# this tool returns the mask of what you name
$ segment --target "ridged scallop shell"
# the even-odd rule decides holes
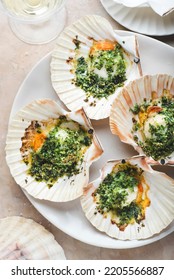
[[[94,132],[93,134],[92,143],[85,152],[82,165],[82,170],[79,174],[69,177],[65,176],[57,180],[57,181],[50,189],[45,182],[38,182],[32,176],[27,174],[28,167],[23,160],[20,150],[22,143],[21,138],[24,136],[26,128],[28,128],[32,121],[43,121],[51,118],[55,119],[64,114],[69,119],[75,121],[84,126],[88,130],[93,128],[83,109],[75,112],[67,112],[60,107],[55,101],[48,99],[34,101],[21,109],[11,121],[9,125],[6,143],[6,160],[12,175],[17,183],[31,195],[36,198],[59,202],[74,200],[82,194],[83,187],[88,184],[89,170],[91,163],[99,158],[103,151]]]
[[[158,74],[156,75],[147,75],[141,78],[135,80],[131,82],[126,86],[122,90],[118,96],[117,96],[112,105],[110,117],[110,128],[113,134],[118,135],[121,141],[125,143],[129,144],[133,146],[135,150],[137,150],[139,154],[145,154],[140,146],[138,146],[133,137],[132,128],[133,124],[133,120],[135,116],[131,111],[135,104],[141,105],[144,101],[154,100],[157,98],[161,98],[164,92],[165,91],[169,93],[174,98],[174,77],[164,74]],[[165,162],[160,160],[155,160],[151,157],[147,157],[147,162],[151,164],[163,164],[174,165],[174,150],[172,154],[161,158],[165,160]],[[143,141],[140,134],[139,136],[139,140]]]
[[[145,239],[151,237],[152,235],[160,233],[164,229],[173,221],[174,217],[174,180],[169,177],[165,174],[160,172],[154,171],[146,162],[143,156],[137,156],[132,158],[126,159],[126,161],[143,169],[143,176],[145,180],[149,187],[148,194],[150,201],[150,205],[146,208],[145,215],[145,219],[140,223],[128,224],[126,228],[122,232],[116,224],[111,222],[111,217],[109,214],[107,217],[95,210],[97,206],[93,198],[93,194],[103,180],[112,170],[115,165],[121,162],[120,160],[114,160],[107,162],[107,163],[102,170],[100,177],[91,183],[84,189],[84,193],[81,198],[81,202],[82,208],[86,216],[90,223],[100,231],[104,232],[111,237],[123,240]]]
[[[124,50],[127,50],[126,60],[128,65],[126,74],[127,78],[125,84],[141,75],[141,66],[138,58],[138,44],[135,35],[127,36],[119,36],[113,29],[109,22],[105,18],[94,15],[89,15],[77,21],[65,29],[58,38],[56,46],[52,54],[51,67],[51,79],[53,87],[61,100],[71,111],[84,107],[85,110],[89,118],[94,119],[103,119],[108,117],[110,112],[110,107],[114,99],[117,95],[121,88],[121,87],[116,88],[115,92],[107,98],[104,97],[100,99],[95,98],[91,95],[86,102],[86,92],[81,88],[76,86],[74,82],[75,77],[74,68],[70,62],[75,56],[76,45],[72,42],[77,38],[81,43],[78,56],[88,57],[90,49],[95,39],[96,40],[106,40],[117,41],[122,46]],[[136,56],[136,64],[134,61]]]
[[[42,226],[31,219],[26,218],[17,216],[5,217],[7,218],[0,219],[0,260],[64,260],[66,259],[62,248],[55,239],[53,235]]]

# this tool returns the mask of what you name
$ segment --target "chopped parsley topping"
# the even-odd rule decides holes
[[[74,81],[75,85],[83,89],[86,93],[86,101],[91,96],[98,99],[105,98],[111,95],[115,92],[116,88],[123,86],[126,79],[126,61],[124,57],[124,52],[121,46],[117,43],[113,49],[109,50],[97,50],[93,53],[89,53],[87,59],[82,56],[75,59],[74,58],[75,77]],[[76,49],[77,54],[79,54],[80,43]],[[101,74],[102,70],[104,73],[104,75]],[[76,41],[75,43],[76,47],[77,45]]]
[[[133,108],[130,108],[130,111],[134,114],[136,115],[137,114],[140,112],[145,112],[147,109],[150,103],[145,100],[141,105],[139,105],[136,103]]]
[[[139,206],[136,202],[132,202],[128,205],[123,207],[122,209],[120,208],[117,209],[117,213],[120,218],[120,225],[122,225],[129,224],[132,219],[133,219],[138,223],[142,220],[141,213],[141,209],[140,204]]]
[[[134,165],[132,165],[127,162],[118,164],[113,168],[112,172],[107,175],[99,186],[92,195],[96,201],[97,207],[97,211],[105,215],[110,213],[113,221],[115,216],[120,219],[114,222],[120,229],[122,226],[126,226],[133,221],[139,223],[144,217],[144,213],[142,208],[141,203],[136,202],[136,199],[129,202],[127,200],[130,193],[133,193],[140,183],[141,182],[143,170]]]

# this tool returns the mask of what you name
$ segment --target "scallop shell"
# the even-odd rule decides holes
[[[127,70],[126,74],[127,78],[125,84],[141,75],[141,66],[138,58],[138,44],[135,35],[127,36],[119,36],[113,29],[109,22],[105,18],[94,15],[89,15],[79,20],[65,29],[58,38],[56,46],[52,54],[51,67],[51,79],[53,87],[61,100],[71,111],[77,110],[83,106],[89,118],[94,119],[103,119],[108,117],[110,112],[110,107],[114,99],[117,95],[121,88],[122,87],[117,87],[114,93],[106,98],[104,97],[100,99],[92,97],[86,98],[86,91],[75,85],[74,80],[75,78],[74,67],[71,62],[75,58],[76,50],[76,46],[74,41],[77,37],[80,42],[80,47],[78,51],[78,57],[81,56],[87,58],[94,40],[106,40],[117,41],[122,47],[126,51],[125,56],[127,63]]]
[[[23,217],[13,216],[0,219],[0,260],[61,260],[66,260],[62,247],[58,244],[53,235],[49,232],[42,226],[31,219],[27,219]]]
[[[142,104],[144,101],[153,100],[162,96],[164,91],[169,92],[170,96],[174,96],[174,77],[164,74],[159,74],[157,75],[147,75],[139,79],[137,79],[131,82],[126,86],[122,90],[119,95],[114,101],[112,105],[110,117],[110,128],[113,134],[118,135],[121,141],[125,143],[129,144],[133,146],[135,150],[137,150],[139,154],[145,154],[142,149],[134,140],[132,131],[133,121],[135,115],[131,112],[130,108],[133,108],[135,104]],[[165,158],[163,158],[157,161],[151,157],[147,157],[147,162],[151,164],[163,164],[174,165],[174,150],[173,153]],[[138,136],[139,140],[143,142],[143,137],[139,134]]]
[[[22,143],[21,139],[24,135],[26,130],[33,120],[38,121],[43,121],[51,118],[55,119],[64,114],[69,119],[77,122],[85,127],[85,129],[93,129],[90,122],[83,109],[81,109],[75,112],[67,112],[60,107],[55,101],[48,99],[34,101],[19,111],[12,120],[9,125],[6,143],[6,160],[9,167],[10,171],[16,182],[18,184],[31,195],[36,198],[59,202],[68,201],[72,200],[82,195],[83,187],[88,184],[89,172],[89,167],[91,163],[99,158],[103,151],[95,134],[93,132],[92,143],[85,152],[82,165],[82,169],[80,173],[69,178],[65,176],[58,179],[50,189],[45,182],[38,182],[32,176],[27,174],[29,168],[23,160],[20,150]]]
[[[95,227],[99,230],[106,233],[111,237],[123,240],[145,239],[151,237],[151,236],[160,232],[170,224],[174,218],[174,206],[173,202],[174,198],[174,180],[169,177],[165,174],[160,172],[154,171],[146,162],[144,156],[137,156],[132,158],[126,159],[126,161],[143,169],[143,176],[145,180],[149,187],[148,194],[150,201],[150,206],[146,208],[145,214],[145,218],[141,223],[128,224],[124,230],[120,230],[116,224],[111,222],[111,216],[107,214],[107,217],[95,210],[97,205],[93,197],[93,193],[99,186],[108,173],[110,173],[115,165],[121,162],[120,160],[109,161],[104,167],[101,172],[100,177],[91,183],[84,189],[84,193],[81,198],[81,202],[82,208],[87,218],[91,223]]]

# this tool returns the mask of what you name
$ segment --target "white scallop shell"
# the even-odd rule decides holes
[[[84,193],[81,198],[81,202],[82,208],[87,218],[92,224],[95,227],[99,230],[106,233],[111,237],[123,240],[145,239],[151,236],[160,232],[165,228],[173,221],[174,217],[174,180],[169,177],[165,174],[160,172],[154,171],[146,162],[144,156],[137,156],[126,160],[128,160],[131,164],[141,167],[144,171],[143,175],[147,184],[148,184],[150,188],[148,192],[148,196],[151,202],[149,207],[146,208],[145,217],[143,221],[143,225],[135,223],[127,226],[124,231],[119,230],[119,229],[116,225],[111,223],[111,216],[103,217],[103,215],[98,212],[94,215],[96,204],[93,199],[92,193],[96,190],[107,174],[111,172],[113,167],[118,163],[122,161],[116,160],[110,161],[105,165],[101,172],[100,177],[91,183],[84,189]]]
[[[109,22],[105,18],[94,15],[89,15],[79,20],[65,29],[58,38],[56,46],[52,54],[51,67],[51,77],[52,85],[59,97],[70,110],[77,110],[83,106],[89,118],[94,119],[103,119],[109,116],[110,111],[110,107],[114,99],[117,95],[121,88],[117,88],[114,93],[107,98],[95,99],[91,96],[88,102],[85,102],[86,94],[84,90],[76,86],[72,81],[75,77],[73,70],[73,66],[69,63],[66,62],[75,56],[75,45],[73,42],[77,35],[79,41],[83,42],[80,52],[86,58],[92,45],[92,40],[104,40],[106,39],[118,42],[127,52],[126,61],[127,59],[127,80],[125,84],[141,75],[141,67],[140,62],[135,64],[134,59],[139,56],[138,51],[138,44],[135,35],[127,36],[119,36],[113,29]],[[92,102],[96,102],[96,106],[91,106]]]
[[[88,184],[89,174],[89,167],[91,163],[99,158],[103,151],[94,132],[93,137],[92,143],[85,153],[83,163],[83,169],[80,173],[69,178],[64,176],[63,178],[59,178],[57,182],[49,189],[45,182],[38,182],[31,176],[27,174],[28,167],[27,166],[22,159],[22,156],[20,150],[22,143],[21,138],[24,136],[25,130],[31,123],[32,120],[42,121],[47,120],[51,118],[57,118],[61,115],[65,115],[69,118],[79,123],[84,126],[87,130],[92,128],[91,124],[85,113],[83,109],[75,112],[67,112],[60,107],[55,101],[48,99],[34,101],[26,106],[20,110],[12,120],[9,125],[6,143],[6,160],[9,167],[12,175],[17,183],[31,195],[36,198],[59,202],[68,201],[72,200],[80,196],[83,191],[83,187]]]
[[[60,260],[64,260],[66,259],[62,248],[55,239],[53,235],[42,226],[31,219],[16,216],[6,217],[7,218],[0,219],[0,260]]]
[[[126,86],[122,90],[118,96],[114,101],[112,105],[110,117],[110,127],[113,134],[118,135],[121,141],[125,143],[129,144],[133,146],[135,150],[137,150],[139,154],[145,154],[142,150],[133,139],[133,135],[131,131],[132,129],[132,119],[134,116],[130,109],[134,107],[135,104],[139,104],[143,103],[144,99],[148,100],[153,99],[152,92],[156,93],[157,97],[161,97],[164,89],[170,91],[170,94],[174,96],[174,77],[168,75],[162,74],[156,75],[147,75],[141,78],[135,80],[131,82]],[[169,165],[174,165],[174,150],[171,155],[165,158],[165,163]],[[160,160],[156,162],[152,157],[148,157],[147,162],[151,164],[161,164]],[[144,140],[140,138],[142,141]]]

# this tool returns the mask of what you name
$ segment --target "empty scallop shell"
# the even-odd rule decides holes
[[[26,218],[17,216],[5,217],[7,218],[0,219],[0,260],[66,260],[62,247],[58,244],[53,235],[42,226],[31,219]]]
[[[99,158],[103,151],[93,130],[92,126],[83,109],[75,112],[68,112],[62,109],[55,101],[48,99],[34,101],[20,110],[12,120],[9,125],[6,143],[6,159],[12,175],[17,183],[31,195],[36,198],[59,202],[68,201],[72,200],[78,197],[82,194],[83,187],[88,184],[89,172],[89,167],[91,163]],[[33,176],[29,175],[29,166],[24,162],[21,150],[24,136],[28,127],[30,127],[32,121],[40,122],[43,121],[47,121],[51,119],[57,119],[62,115],[66,116],[70,120],[76,122],[84,127],[86,131],[91,130],[92,136],[91,144],[84,152],[83,160],[79,169],[79,174],[68,177],[65,175],[57,180],[52,187],[48,187],[47,183],[42,180],[41,182],[37,181]]]
[[[141,75],[141,68],[138,50],[138,44],[135,35],[127,36],[119,36],[113,29],[109,22],[105,18],[94,15],[89,15],[79,20],[65,29],[58,38],[56,46],[52,54],[51,67],[51,79],[53,87],[61,100],[71,111],[84,107],[85,110],[89,118],[94,119],[103,119],[108,117],[110,112],[110,107],[114,99],[117,95],[121,88],[121,86],[116,88],[111,95],[107,96],[109,97],[96,98],[92,95],[88,96],[86,92],[81,87],[76,85],[76,73],[75,75],[77,60],[79,58],[87,59],[87,63],[88,63],[92,46],[96,42],[105,40],[111,42],[119,43],[124,51],[124,57],[126,61],[126,79],[125,84]],[[106,76],[106,73],[95,69],[100,77]]]
[[[135,137],[136,131],[135,133],[132,131],[134,123],[138,120],[139,124],[142,119],[142,129],[146,136],[149,137],[147,128],[150,126],[149,122],[152,124],[149,117],[150,116],[149,112],[145,117],[146,112],[140,116],[141,115],[136,115],[130,110],[135,108],[136,104],[140,105],[144,102],[155,102],[165,96],[169,96],[173,101],[174,95],[174,77],[164,74],[159,74],[157,75],[147,75],[141,78],[135,80],[131,82],[126,86],[122,90],[114,101],[112,105],[110,117],[110,127],[113,134],[118,135],[121,141],[131,145],[139,152],[137,153],[146,155],[146,152],[140,147],[139,142],[136,141]],[[160,155],[162,157],[154,159],[151,154],[147,156],[147,162],[151,164],[163,164],[174,165],[174,149],[171,153],[166,156]],[[165,126],[164,121],[158,113],[158,120],[156,119],[157,125],[160,124]],[[138,139],[144,143],[144,138],[143,134],[137,131],[137,135]],[[152,108],[158,109],[158,103]],[[159,107],[159,112],[161,110]]]
[[[165,228],[173,221],[174,217],[174,206],[173,202],[174,198],[174,180],[169,177],[165,174],[160,172],[154,171],[146,162],[144,156],[137,156],[125,160],[132,165],[141,168],[143,171],[143,180],[144,184],[148,186],[148,192],[146,189],[142,197],[144,198],[145,193],[150,201],[149,205],[145,210],[145,218],[138,223],[136,222],[128,224],[124,229],[118,227],[113,219],[113,212],[106,215],[96,210],[98,205],[94,194],[97,189],[107,175],[110,174],[115,166],[124,161],[118,160],[108,161],[102,170],[100,177],[91,183],[84,189],[84,193],[81,199],[81,204],[84,212],[87,218],[92,224],[95,227],[99,230],[106,233],[111,237],[123,240],[145,239],[150,237],[155,234],[157,234]]]

